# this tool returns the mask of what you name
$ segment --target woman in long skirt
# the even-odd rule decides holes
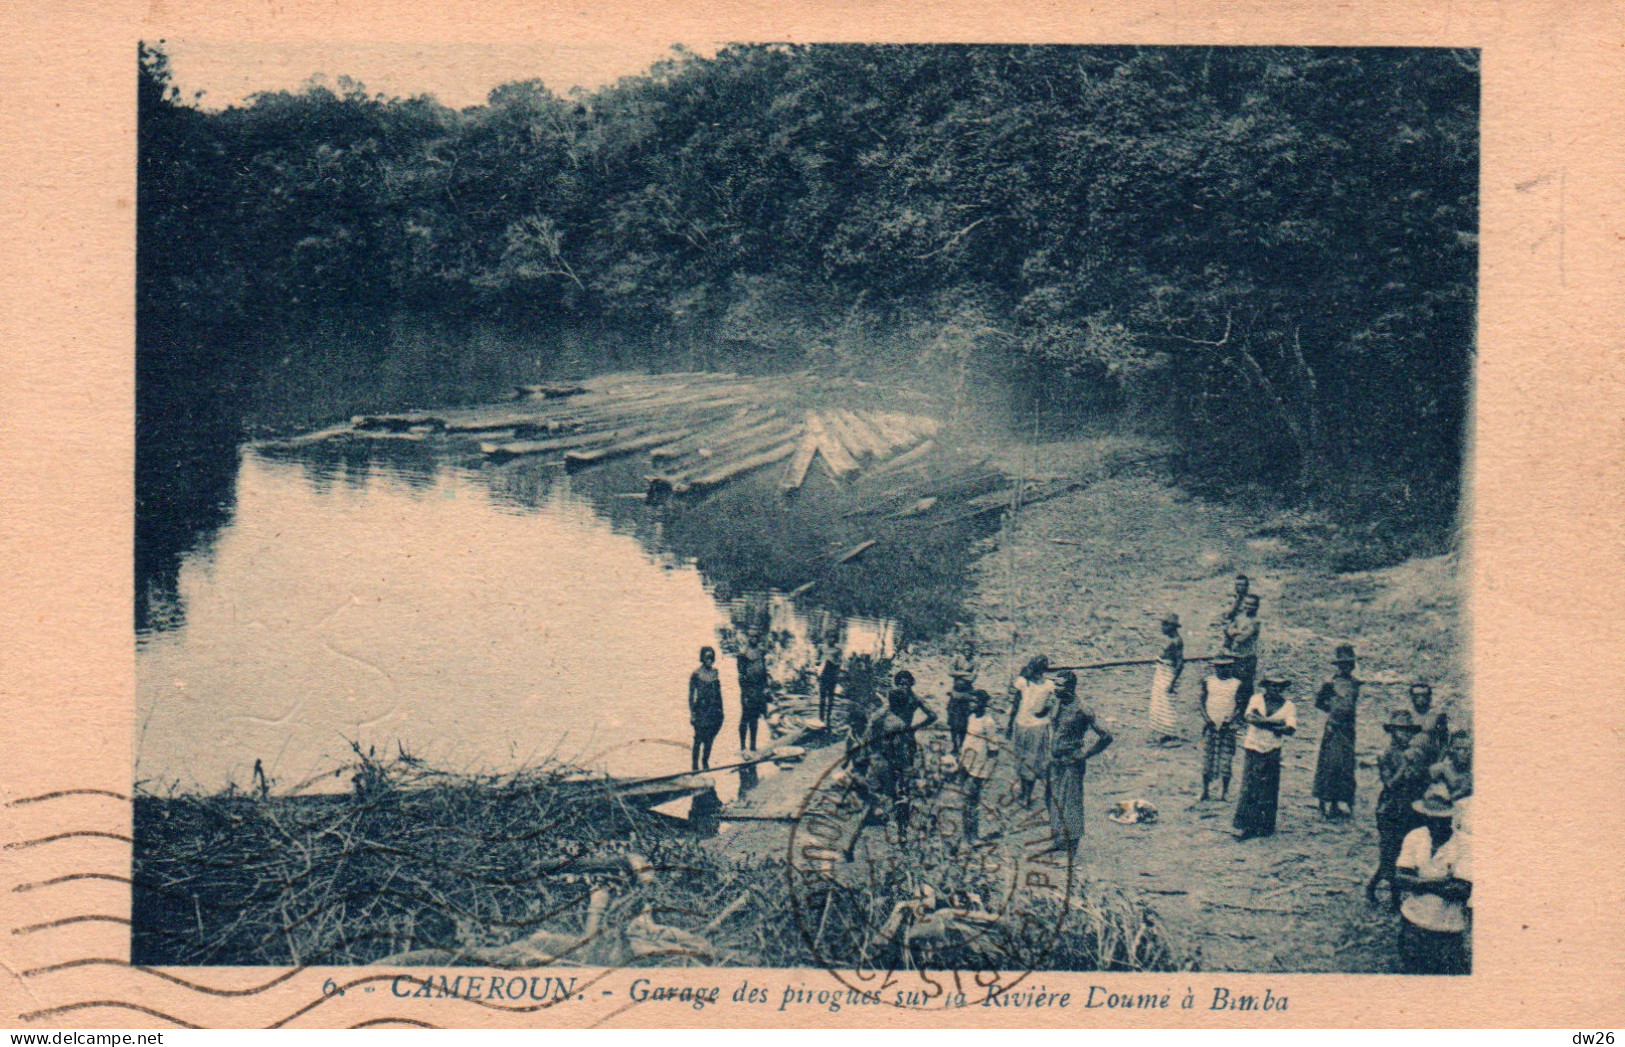
[[[1076,696],[1076,675],[1069,670],[1060,674],[1056,695],[1057,706],[1051,729],[1051,748],[1046,789],[1046,805],[1051,828],[1053,848],[1070,856],[1085,833],[1084,782],[1087,761],[1111,744],[1113,737],[1099,726],[1092,708],[1079,702]],[[1091,730],[1097,735],[1094,745],[1085,752],[1084,740]]]
[[[1174,710],[1173,701],[1184,666],[1184,644],[1180,632],[1179,616],[1169,613],[1161,622],[1162,633],[1168,641],[1158,659],[1151,688],[1149,716],[1151,726],[1150,743],[1164,745],[1176,744],[1180,741]]]
[[[1020,783],[1019,802],[1024,806],[1030,803],[1037,782],[1047,775],[1049,759],[1049,728],[1055,705],[1054,682],[1047,678],[1049,663],[1046,656],[1039,655],[1034,657],[1014,680],[1011,688],[1013,703],[1007,729]]]
[[[1245,754],[1242,787],[1233,821],[1238,840],[1271,835],[1275,832],[1279,790],[1282,739],[1296,732],[1295,706],[1281,693],[1291,684],[1288,680],[1271,678],[1259,681],[1264,693],[1254,695],[1249,701],[1244,718],[1248,728],[1242,746]]]
[[[1352,645],[1342,644],[1337,647],[1333,662],[1337,669],[1336,676],[1324,683],[1317,694],[1315,704],[1326,716],[1312,792],[1319,803],[1322,817],[1336,818],[1352,816],[1355,790],[1356,711],[1362,683],[1353,676],[1355,657]]]

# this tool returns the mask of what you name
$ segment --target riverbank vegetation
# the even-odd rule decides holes
[[[899,969],[1134,971],[1188,969],[1193,956],[1148,910],[1121,893],[1078,884],[1071,894],[1022,890],[973,935],[909,933],[919,920],[896,919],[899,902],[915,902],[931,876],[966,878],[966,870],[953,865],[863,881],[822,881],[814,888],[791,872],[784,854],[728,853],[695,837],[688,827],[617,797],[613,783],[555,765],[485,777],[437,772],[405,754],[387,761],[368,755],[339,773],[350,791],[325,794],[232,791],[215,795],[142,795],[136,800],[132,959],[144,965],[477,965],[485,967],[722,965]],[[816,926],[801,916],[821,912]]]
[[[1443,549],[1455,523],[1473,357],[1478,169],[1476,53],[1420,49],[732,46],[709,58],[684,53],[602,90],[559,95],[537,80],[501,86],[480,106],[453,111],[428,98],[383,98],[344,78],[210,112],[177,95],[160,45],[141,48],[138,252],[138,421],[142,498],[160,499],[175,461],[159,431],[231,432],[268,384],[289,401],[314,388],[332,414],[380,400],[379,376],[415,374],[438,400],[485,396],[517,374],[570,371],[582,342],[609,356],[704,367],[723,356],[743,370],[790,365],[929,380],[955,401],[991,401],[1058,426],[1102,419],[1174,437],[1188,481],[1321,506],[1371,527],[1381,560]]]

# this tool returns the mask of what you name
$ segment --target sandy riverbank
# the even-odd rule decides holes
[[[1376,756],[1386,741],[1379,725],[1388,709],[1405,702],[1404,681],[1428,678],[1456,724],[1471,722],[1457,556],[1415,560],[1386,570],[1335,574],[1324,522],[1300,514],[1271,516],[1197,499],[1153,472],[1115,478],[1027,509],[988,541],[974,572],[974,629],[983,653],[979,684],[999,697],[1019,662],[1040,651],[1063,664],[1154,656],[1158,648],[1157,620],[1167,610],[1181,615],[1190,654],[1212,651],[1235,572],[1246,571],[1263,599],[1262,666],[1293,679],[1301,730],[1286,744],[1279,832],[1272,838],[1241,843],[1231,837],[1230,819],[1239,785],[1240,757],[1229,802],[1200,802],[1200,725],[1195,708],[1198,667],[1186,676],[1176,706],[1188,744],[1170,749],[1147,745],[1149,668],[1086,673],[1082,685],[1117,740],[1089,767],[1088,837],[1080,854],[1083,874],[1094,886],[1123,890],[1150,908],[1200,953],[1206,970],[1382,971],[1391,969],[1395,926],[1385,907],[1368,907],[1362,888],[1375,863]],[[1311,700],[1338,642],[1355,644],[1367,686],[1358,716],[1358,794],[1352,821],[1324,822],[1310,792],[1323,720]],[[791,812],[812,781],[839,757],[826,748],[762,786],[749,800],[754,810]],[[898,663],[913,668],[937,709],[948,685],[945,652],[934,646],[906,650]],[[741,823],[715,843],[729,851],[766,852],[783,847],[786,829],[772,823]],[[1069,472],[1069,463],[1099,450],[1076,442],[1028,449],[1026,462],[1011,465],[1039,476]],[[1124,799],[1149,799],[1161,813],[1154,826],[1121,826],[1104,818],[1107,804]]]

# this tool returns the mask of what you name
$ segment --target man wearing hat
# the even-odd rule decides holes
[[[1389,745],[1378,758],[1377,768],[1382,787],[1376,805],[1375,818],[1379,841],[1379,865],[1367,885],[1367,899],[1375,905],[1377,885],[1385,880],[1389,883],[1391,906],[1397,911],[1400,906],[1400,894],[1395,875],[1396,862],[1406,834],[1422,824],[1422,817],[1415,812],[1412,805],[1420,799],[1428,783],[1428,771],[1422,747],[1412,744],[1422,731],[1407,708],[1392,711],[1383,727],[1389,738]]]
[[[1204,750],[1201,800],[1210,800],[1210,784],[1216,780],[1221,782],[1221,800],[1227,799],[1232,773],[1237,737],[1244,710],[1239,698],[1240,682],[1235,676],[1233,658],[1221,653],[1211,660],[1212,673],[1203,679],[1198,707],[1203,721]]]
[[[1353,646],[1345,643],[1337,645],[1333,659],[1337,674],[1321,686],[1314,703],[1326,716],[1313,787],[1323,818],[1352,816],[1355,791],[1355,722],[1361,683],[1353,674],[1356,662]]]
[[[1278,804],[1282,739],[1296,732],[1295,704],[1285,698],[1284,692],[1291,682],[1285,679],[1268,677],[1259,681],[1264,693],[1252,695],[1245,710],[1244,721],[1248,727],[1242,742],[1244,765],[1242,787],[1233,821],[1238,840],[1274,834]]]
[[[1468,974],[1466,955],[1466,905],[1472,890],[1464,848],[1453,840],[1453,820],[1457,812],[1445,783],[1434,783],[1412,807],[1427,820],[1425,826],[1412,830],[1404,839],[1397,861],[1396,881],[1402,893],[1399,950],[1402,971],[1408,974]]]

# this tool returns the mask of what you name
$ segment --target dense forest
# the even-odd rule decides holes
[[[746,45],[704,59],[684,52],[612,87],[559,96],[538,80],[499,86],[482,106],[452,111],[428,97],[386,98],[344,79],[208,112],[179,97],[161,46],[140,49],[138,265],[138,490],[146,503],[190,496],[159,459],[166,427],[232,436],[232,403],[280,351],[275,332],[314,314],[501,318],[518,326],[602,324],[660,342],[708,339],[822,368],[1000,375],[1030,409],[1062,418],[1076,402],[1176,437],[1188,477],[1221,486],[1254,485],[1441,542],[1455,520],[1474,355],[1479,82],[1476,52],[1405,49],[1138,48],[970,46]]]

